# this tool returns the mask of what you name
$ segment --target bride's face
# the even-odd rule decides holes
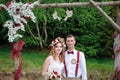
[[[58,55],[59,54],[62,52],[62,45],[63,44],[59,43],[58,44],[57,43],[55,47],[55,51]]]

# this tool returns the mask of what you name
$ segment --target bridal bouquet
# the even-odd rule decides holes
[[[61,74],[60,73],[56,71],[51,71],[53,72],[48,72],[46,75],[47,79],[46,77],[46,80],[61,80]]]

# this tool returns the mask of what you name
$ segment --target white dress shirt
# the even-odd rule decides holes
[[[65,52],[65,59],[66,67],[68,75],[67,77],[76,77],[75,75],[76,65],[77,64],[73,64],[71,61],[72,59],[76,59],[77,62],[77,54],[78,52],[75,48],[73,52],[75,53],[73,54],[68,54],[68,51]],[[79,51],[79,58],[78,71],[77,78],[78,77],[82,76],[82,80],[87,80],[87,76],[86,65],[85,57],[83,52]],[[64,74],[66,77],[65,73],[64,71]]]

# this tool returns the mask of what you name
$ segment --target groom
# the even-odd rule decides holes
[[[84,53],[75,49],[75,45],[76,41],[74,36],[72,35],[69,35],[67,36],[66,37],[67,52],[66,50],[65,54],[64,69],[64,77],[66,77],[62,80],[66,79],[64,80],[87,80],[87,77],[86,64]]]

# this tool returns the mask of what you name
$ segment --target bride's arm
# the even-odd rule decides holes
[[[51,56],[48,56],[44,62],[41,74],[42,76],[46,76],[45,75],[48,70],[50,63]]]

